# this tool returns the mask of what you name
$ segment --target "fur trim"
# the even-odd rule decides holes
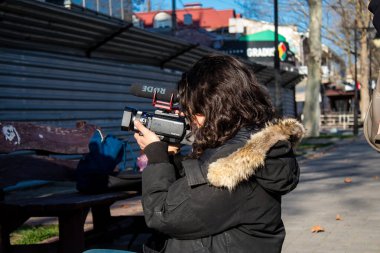
[[[218,187],[226,187],[231,191],[242,181],[246,180],[255,173],[257,169],[263,166],[266,157],[266,153],[279,141],[284,140],[289,140],[294,148],[301,140],[305,133],[305,129],[301,123],[294,119],[284,119],[267,125],[260,131],[252,135],[248,141],[244,146],[228,156],[217,160],[209,165],[207,177],[211,185]]]

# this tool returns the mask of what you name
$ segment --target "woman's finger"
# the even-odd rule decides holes
[[[159,141],[160,141],[159,137],[153,132],[151,131],[143,125],[138,121],[134,121],[135,126],[139,132],[134,134],[134,138],[135,138],[138,144],[142,150],[148,145],[154,142]]]
[[[142,135],[146,134],[149,130],[150,133],[151,131],[144,126],[140,121],[136,120],[134,122],[135,127],[142,133]]]
[[[142,151],[145,147],[145,146],[143,142],[142,137],[139,133],[135,133],[134,136],[134,137],[136,140],[136,141]]]

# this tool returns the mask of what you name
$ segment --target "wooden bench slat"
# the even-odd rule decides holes
[[[11,206],[23,208],[28,208],[32,209],[38,206],[44,206],[47,208],[70,208],[74,209],[79,208],[90,206],[96,204],[104,204],[110,202],[127,198],[136,193],[133,192],[112,192],[93,195],[88,195],[75,192],[74,193],[64,194],[60,194],[39,198],[24,199],[12,200],[7,200],[3,202],[0,202],[0,209],[4,206]]]
[[[26,213],[33,217],[55,216],[67,212],[89,208],[96,206],[104,206],[110,205],[117,201],[132,197],[137,196],[137,192],[113,192],[111,193],[107,193],[96,195],[86,195],[78,193],[64,194],[61,196],[56,195],[50,197],[38,198],[27,200],[23,200],[0,202],[1,213],[6,217],[15,212],[19,212]]]
[[[78,163],[78,160],[64,160],[47,157],[24,155],[8,155],[6,156],[0,156],[0,188],[16,184],[18,182],[28,180],[52,180],[57,181],[74,180],[75,169]]]
[[[0,153],[7,153],[19,150],[38,150],[64,154],[83,154],[88,152],[88,143],[96,128],[96,126],[83,123],[77,125],[77,128],[67,128],[36,125],[31,123],[21,122],[0,122]]]

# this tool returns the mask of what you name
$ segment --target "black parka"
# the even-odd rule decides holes
[[[169,236],[165,246],[161,252],[177,253],[182,252],[213,252],[217,253],[230,252],[236,253],[243,252],[261,252],[270,253],[280,252],[285,235],[285,230],[281,218],[281,195],[287,193],[295,188],[298,182],[299,170],[292,148],[303,136],[304,130],[301,124],[294,120],[288,120],[280,121],[252,134],[248,129],[241,129],[237,135],[218,148],[206,150],[199,159],[185,159],[178,165],[171,163],[167,151],[167,144],[162,142],[155,142],[146,147],[145,152],[148,157],[149,163],[143,174],[143,192],[142,201],[145,218],[147,225]],[[183,171],[183,177],[178,177],[178,169]]]

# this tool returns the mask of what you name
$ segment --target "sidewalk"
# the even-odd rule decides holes
[[[342,141],[326,152],[311,160],[300,159],[301,177],[298,187],[292,192],[283,198],[283,218],[287,232],[287,236],[283,248],[283,253],[309,252],[314,253],[338,253],[342,252],[349,253],[365,253],[380,252],[380,154],[369,147],[362,135],[351,141]],[[312,233],[311,228],[317,225],[323,227],[326,232]],[[344,183],[345,178],[351,178],[352,182]],[[341,220],[336,220],[337,215],[341,216]]]

